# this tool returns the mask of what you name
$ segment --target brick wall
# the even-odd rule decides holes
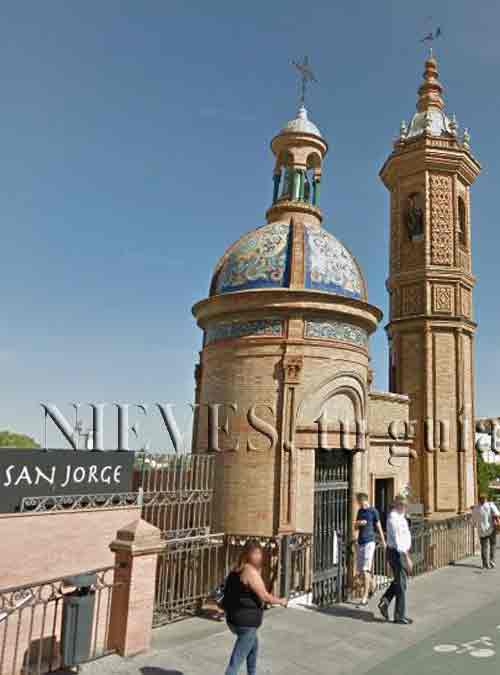
[[[0,540],[2,544],[2,552],[0,558],[0,588],[40,581],[114,564],[114,556],[108,548],[115,537],[117,530],[140,517],[140,508],[123,508],[88,511],[73,511],[42,514],[18,514],[0,515]]]

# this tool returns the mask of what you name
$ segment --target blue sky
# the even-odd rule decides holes
[[[193,397],[193,368],[202,339],[189,310],[194,302],[206,296],[212,268],[227,246],[244,232],[262,224],[272,193],[270,139],[296,111],[297,84],[288,60],[309,54],[320,83],[310,93],[309,113],[331,144],[321,189],[325,223],[358,257],[368,281],[370,301],[387,312],[388,196],[377,175],[402,120],[412,115],[426,51],[417,39],[434,25],[442,24],[445,36],[436,47],[449,113],[456,112],[460,124],[471,128],[473,151],[485,168],[472,194],[474,270],[478,278],[475,303],[478,322],[476,407],[478,415],[500,414],[497,390],[500,379],[498,289],[498,200],[500,141],[498,130],[500,49],[498,45],[499,5],[491,0],[472,3],[462,0],[416,3],[315,0],[284,3],[174,0],[34,1],[4,4],[0,26],[0,164],[2,231],[0,358],[3,385],[0,406],[0,426],[41,437],[40,401],[54,401],[69,415],[68,401],[167,401],[184,405]],[[377,388],[386,388],[387,353],[383,327],[371,341]],[[156,446],[165,445],[157,416],[143,430]]]

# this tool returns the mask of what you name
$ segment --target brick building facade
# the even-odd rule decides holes
[[[310,121],[304,106],[270,143],[275,156],[273,200],[264,225],[244,235],[222,256],[214,271],[209,297],[194,305],[193,312],[204,335],[200,361],[196,368],[196,404],[193,448],[199,452],[220,447],[218,453],[214,528],[227,532],[265,536],[314,530],[315,465],[327,452],[348,455],[350,466],[350,501],[358,490],[367,491],[374,500],[385,502],[408,485],[410,441],[404,432],[409,422],[409,398],[403,394],[378,393],[371,389],[369,339],[383,316],[379,309],[368,303],[366,283],[355,257],[323,226],[319,198],[323,162],[328,146],[317,127]],[[219,429],[217,441],[209,433],[209,422]],[[209,408],[206,404],[225,404]]]
[[[196,409],[193,445],[196,452],[215,448],[208,422],[222,430],[217,468],[216,528],[228,532],[265,535],[314,531],[315,468],[325,451],[349,450],[351,500],[358,489],[368,492],[373,502],[385,509],[394,493],[408,488],[414,502],[422,503],[426,517],[443,517],[465,512],[475,500],[473,347],[475,326],[472,315],[474,278],[471,269],[470,187],[481,168],[470,152],[470,138],[467,131],[459,138],[457,121],[446,116],[435,58],[427,58],[416,111],[409,126],[405,125],[379,175],[391,194],[389,295],[390,394],[372,391],[368,340],[382,318],[380,310],[368,303],[366,282],[355,258],[322,224],[319,196],[327,143],[303,107],[270,143],[275,157],[273,202],[266,214],[266,224],[242,236],[221,258],[214,271],[209,297],[194,305],[193,312],[205,338],[196,371]]]

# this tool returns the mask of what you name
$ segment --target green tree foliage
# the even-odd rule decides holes
[[[498,478],[500,478],[500,464],[489,463],[485,462],[481,451],[477,449],[477,469],[478,491],[479,494],[486,494],[492,497],[489,487],[490,483],[494,482]]]
[[[40,447],[38,443],[32,438],[26,435],[8,431],[4,430],[0,432],[0,448],[4,447],[15,448],[36,448]]]

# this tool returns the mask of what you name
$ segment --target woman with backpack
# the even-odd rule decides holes
[[[239,558],[238,563],[228,576],[225,583],[222,605],[224,609],[228,626],[232,633],[236,635],[236,640],[225,675],[237,675],[242,664],[246,660],[248,675],[256,675],[256,668],[258,648],[257,630],[262,625],[264,604],[279,605],[286,607],[288,602],[286,598],[278,598],[267,591],[261,575],[263,556],[262,548],[257,541],[249,541],[245,546]]]

